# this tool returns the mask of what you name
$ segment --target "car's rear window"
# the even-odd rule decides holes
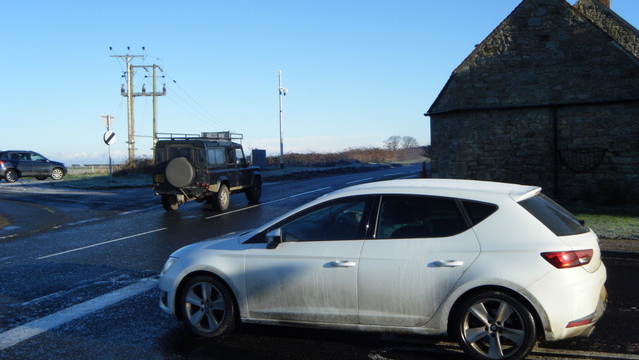
[[[561,206],[543,194],[540,194],[524,200],[518,203],[534,216],[557,236],[565,236],[585,233],[590,230],[578,220],[569,212]]]

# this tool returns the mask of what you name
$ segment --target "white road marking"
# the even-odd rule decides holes
[[[369,177],[367,178],[361,179],[348,182],[345,184],[349,185],[357,183],[365,182],[366,181],[374,179],[372,178],[374,177]]]
[[[145,232],[119,238],[98,243],[90,245],[69,250],[48,255],[42,256],[35,259],[40,260],[61,255],[86,249],[99,246],[124,240],[142,236],[153,233],[165,230],[168,228],[160,228],[158,229],[152,230]]]
[[[146,278],[130,285],[82,303],[76,305],[4,332],[0,334],[0,351],[8,348],[42,333],[51,330],[64,324],[105,308],[144,292],[156,286],[157,281],[150,278]]]
[[[52,229],[57,229],[63,227],[74,226],[89,223],[102,220],[106,218],[103,217],[99,217],[101,218],[96,218],[88,219],[76,222],[59,225],[53,226]]]
[[[332,187],[325,187],[305,192],[293,195],[287,197],[258,204],[230,211],[207,217],[204,219],[211,219],[243,211],[262,206],[264,206],[283,201],[289,199],[309,194],[321,191],[330,189]]]

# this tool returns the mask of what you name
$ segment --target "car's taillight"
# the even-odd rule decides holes
[[[593,255],[593,249],[588,249],[586,250],[567,251],[547,252],[541,253],[541,256],[551,264],[557,268],[568,268],[580,266],[588,264],[591,260]]]

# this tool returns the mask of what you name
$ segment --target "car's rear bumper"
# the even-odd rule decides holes
[[[607,276],[605,267],[603,263],[595,272],[590,273],[581,268],[565,269],[560,269],[553,271],[553,275],[544,277],[528,290],[533,293],[545,313],[544,333],[546,340],[557,340],[581,336],[588,336],[592,333],[595,324],[602,316],[606,308],[607,294],[604,284]]]

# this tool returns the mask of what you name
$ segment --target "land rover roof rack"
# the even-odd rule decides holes
[[[187,140],[200,139],[205,140],[224,141],[243,140],[243,134],[235,133],[228,131],[221,132],[203,132],[200,134],[171,133],[156,133],[158,140]]]

